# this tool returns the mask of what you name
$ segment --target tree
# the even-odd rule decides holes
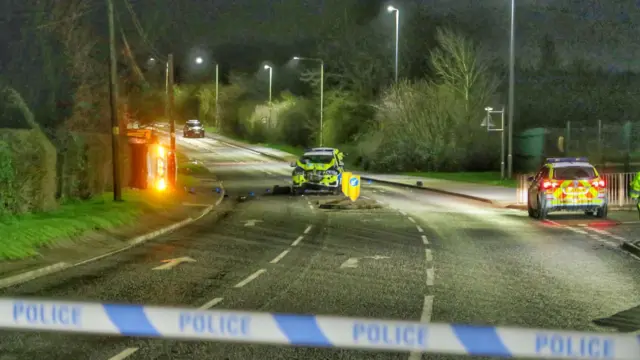
[[[559,60],[554,40],[552,38],[549,34],[545,34],[541,40],[540,45],[540,69],[544,71],[548,71],[555,70],[559,68]]]
[[[431,61],[438,78],[438,82],[462,99],[465,112],[468,113],[482,110],[486,105],[498,84],[494,75],[489,72],[490,66],[488,59],[481,58],[479,50],[471,40],[449,29],[438,28],[436,37],[440,46],[431,52]]]

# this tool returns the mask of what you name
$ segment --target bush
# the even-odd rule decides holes
[[[493,136],[480,126],[482,119],[482,112],[477,116],[469,116],[460,110],[463,106],[457,97],[445,87],[423,81],[412,84],[405,82],[389,90],[383,98],[376,115],[377,128],[360,140],[359,154],[361,165],[376,171],[398,172],[403,171],[445,171],[478,170],[494,165],[498,154],[495,150],[497,136]]]

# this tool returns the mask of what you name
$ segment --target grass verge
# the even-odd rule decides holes
[[[152,191],[146,191],[124,190],[123,195],[123,202],[113,202],[113,193],[105,193],[90,200],[71,202],[61,205],[59,209],[49,212],[27,214],[0,218],[0,260],[15,260],[32,256],[38,255],[38,248],[56,243],[57,241],[67,239],[87,231],[109,229],[134,223],[139,216],[147,211],[163,208],[171,201]]]
[[[441,172],[409,172],[401,174],[412,176],[455,181],[472,183],[513,188],[518,188],[518,182],[513,179],[500,180],[500,172],[457,172],[453,173]]]

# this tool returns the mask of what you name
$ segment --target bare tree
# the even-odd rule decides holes
[[[464,36],[449,29],[439,28],[437,32],[438,48],[431,52],[432,64],[442,84],[459,96],[464,102],[464,108],[466,112],[477,110],[476,106],[484,106],[497,87],[497,80],[490,72],[490,63],[484,59],[480,57],[480,52],[474,43]]]

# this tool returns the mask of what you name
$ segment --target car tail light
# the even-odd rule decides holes
[[[546,180],[542,181],[540,186],[542,190],[554,189],[559,185],[557,182],[550,180]]]
[[[592,186],[598,188],[605,188],[606,186],[606,182],[602,179],[597,179],[592,182]]]

